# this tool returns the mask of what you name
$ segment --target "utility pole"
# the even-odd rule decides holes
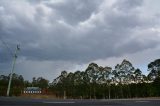
[[[8,84],[7,95],[8,97],[10,93],[10,89],[12,80],[13,72],[14,70],[17,57],[17,52],[20,50],[19,45],[17,45],[14,56],[13,57],[14,59],[13,60],[12,69],[10,75],[9,83]]]

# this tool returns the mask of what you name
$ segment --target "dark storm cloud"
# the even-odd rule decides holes
[[[64,1],[57,3],[43,2],[41,1],[37,2],[32,1],[29,3],[25,1],[18,3],[18,2],[11,2],[10,6],[5,5],[9,2],[4,0],[1,5],[3,8],[1,11],[1,33],[4,35],[11,45],[18,43],[20,43],[22,47],[21,55],[25,57],[30,60],[49,60],[80,61],[89,61],[112,56],[119,56],[125,53],[133,53],[147,48],[151,48],[157,45],[158,40],[153,42],[147,41],[143,44],[135,38],[136,39],[129,39],[132,37],[133,29],[137,27],[143,27],[143,23],[144,24],[148,23],[141,19],[139,11],[135,9],[143,4],[143,0],[132,0],[134,1],[127,0],[117,1],[112,7],[108,8],[100,8],[100,6],[104,1],[100,0],[99,2],[95,1],[85,0],[71,0],[69,1]],[[18,10],[22,8],[25,10]],[[138,38],[141,39],[140,34]],[[16,6],[12,6],[13,3]],[[128,13],[125,13],[127,9]],[[90,28],[86,25],[91,26]],[[127,43],[122,43],[128,41]],[[32,2],[34,3],[31,5]]]
[[[64,2],[57,5],[58,4],[48,4],[51,8],[55,9],[58,15],[60,15],[62,19],[66,21],[67,23],[72,24],[76,24],[81,21],[84,21],[89,18],[92,13],[97,11],[97,9],[100,4],[100,2],[101,4],[103,0],[91,0],[93,1],[89,0],[71,0],[67,1],[64,1]]]
[[[44,65],[50,64],[48,67],[52,68],[53,64],[61,64],[63,65],[67,63],[71,66],[72,62],[84,64],[91,61],[107,58],[114,57],[119,57],[125,54],[135,53],[149,49],[155,48],[160,45],[159,42],[160,37],[159,34],[159,15],[148,15],[147,12],[142,11],[144,4],[144,0],[113,0],[109,1],[105,0],[27,0],[29,1],[16,0],[12,1],[8,0],[0,0],[0,34],[7,43],[10,48],[14,51],[16,44],[21,44],[21,50],[19,55],[21,60],[25,61],[24,64],[17,68],[20,70],[22,69],[27,70],[26,67],[32,66],[28,62],[41,65],[43,61],[50,61],[43,64]],[[12,58],[10,58],[5,47],[1,44],[0,53],[1,61],[0,59],[1,64],[5,63],[10,62]],[[54,63],[57,61],[63,61],[59,63]],[[38,70],[40,69],[33,68],[33,70]],[[55,70],[58,70],[57,66]]]

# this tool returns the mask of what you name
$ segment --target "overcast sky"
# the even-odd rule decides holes
[[[62,70],[72,71],[80,70],[84,70],[90,62],[95,62],[99,65],[113,67],[124,59],[126,59],[133,63],[134,68],[140,68],[145,73],[147,73],[147,67],[148,63],[160,57],[160,0],[0,0],[0,38],[7,43],[8,47],[14,52],[17,44],[20,44],[21,50],[18,55],[19,56],[16,63],[15,73],[22,74],[26,80],[31,80],[34,76],[36,77],[41,76],[50,80],[51,81],[59,75]],[[10,74],[12,58],[8,50],[1,40],[0,45],[0,74]]]

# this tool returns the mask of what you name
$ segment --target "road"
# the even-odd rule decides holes
[[[101,99],[103,100],[53,100],[49,99],[51,100],[43,99],[28,99],[24,98],[8,97],[0,97],[0,106],[160,106],[160,99],[120,99],[114,100],[116,99],[107,100]]]

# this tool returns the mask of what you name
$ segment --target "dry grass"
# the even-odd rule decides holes
[[[53,95],[49,95],[35,94],[29,94],[27,95],[22,95],[20,96],[24,98],[28,98],[41,99],[55,99],[57,98]]]

